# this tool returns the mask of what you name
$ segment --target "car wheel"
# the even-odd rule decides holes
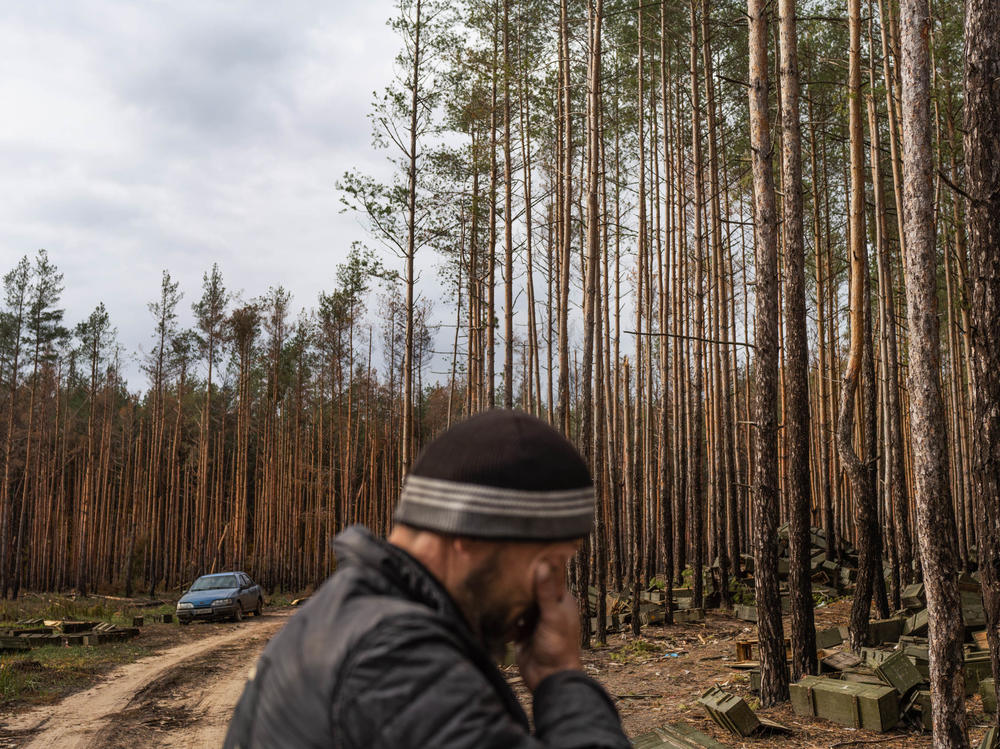
[[[191,619],[178,619],[179,624],[183,626],[188,625],[191,623]]]
[[[258,598],[256,606],[253,612],[255,616],[259,617],[262,615],[262,611],[263,605],[262,598]]]
[[[237,623],[243,621],[243,615],[242,604],[238,603],[233,615],[233,621]]]

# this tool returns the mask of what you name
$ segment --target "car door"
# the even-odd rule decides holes
[[[240,587],[240,598],[244,612],[251,611],[255,605],[255,601],[251,600],[252,594],[250,582],[249,578],[244,574],[240,573],[239,577]]]

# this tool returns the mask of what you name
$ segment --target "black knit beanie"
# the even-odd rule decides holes
[[[543,421],[520,411],[494,410],[472,417],[444,432],[424,449],[405,478],[395,520],[416,528],[476,538],[534,541],[573,539],[588,535],[593,528],[595,496],[590,473],[582,457],[570,442]]]

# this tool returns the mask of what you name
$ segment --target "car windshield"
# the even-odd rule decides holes
[[[237,587],[236,579],[235,575],[223,575],[219,576],[208,576],[202,577],[195,581],[189,591],[199,591],[223,589],[231,589]]]

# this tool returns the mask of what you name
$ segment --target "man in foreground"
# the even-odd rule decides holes
[[[343,747],[347,749],[543,749],[624,749],[630,746],[608,694],[580,669],[578,608],[565,586],[564,569],[594,522],[594,492],[588,469],[576,450],[557,432],[530,415],[493,410],[452,427],[424,450],[405,482],[396,515],[397,524],[386,543],[359,526],[346,529],[334,542],[339,569],[266,647],[237,706],[226,739],[225,747]],[[495,665],[507,642],[517,641],[519,670],[533,697],[534,732],[508,684]]]

